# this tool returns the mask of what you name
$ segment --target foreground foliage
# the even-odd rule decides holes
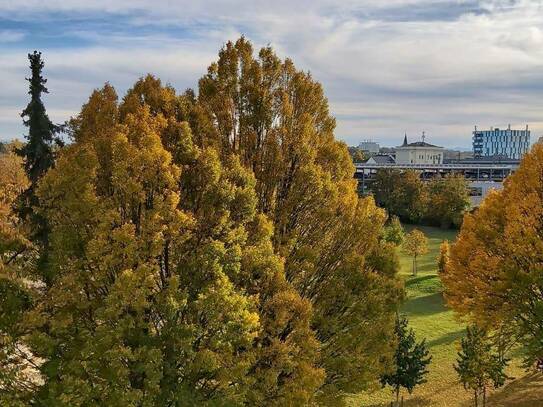
[[[243,39],[226,45],[199,84],[198,97],[190,90],[181,95],[150,75],[138,81],[119,103],[115,90],[109,84],[94,92],[68,127],[73,142],[60,151],[54,165],[37,184],[38,204],[32,208],[48,224],[48,246],[41,246],[49,261],[47,280],[37,267],[29,267],[23,288],[32,300],[15,324],[21,329],[16,340],[36,364],[37,381],[27,396],[42,405],[247,405],[305,405],[317,401],[327,405],[340,402],[346,392],[360,391],[375,383],[392,362],[395,310],[403,292],[396,278],[397,262],[390,244],[381,239],[386,214],[370,199],[357,197],[352,165],[346,146],[333,138],[334,123],[320,85],[307,74],[296,70],[291,60],[280,61],[269,47],[255,57],[250,43]]]
[[[457,241],[450,249],[450,258],[442,277],[445,284],[445,295],[448,303],[456,311],[486,329],[498,332],[507,329],[510,338],[517,338],[526,352],[526,363],[531,364],[543,356],[543,320],[541,311],[543,306],[543,195],[543,146],[535,145],[522,161],[518,170],[506,180],[503,190],[489,194],[475,214],[466,216]]]

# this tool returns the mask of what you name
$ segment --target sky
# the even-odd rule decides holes
[[[27,102],[28,53],[36,49],[43,53],[50,94],[45,97],[47,111],[54,122],[61,123],[77,113],[92,91],[108,81],[122,94],[141,76],[151,72],[180,91],[194,87],[225,42],[245,35],[257,47],[272,45],[280,57],[290,57],[298,68],[308,71],[322,84],[337,122],[336,137],[353,146],[368,138],[386,146],[400,145],[406,132],[410,141],[418,141],[424,130],[427,142],[448,147],[471,148],[472,128],[506,127],[509,123],[514,128],[531,127],[533,141],[543,134],[543,0],[275,0],[271,1],[169,0],[0,0],[0,139],[22,138],[25,133],[19,114]]]

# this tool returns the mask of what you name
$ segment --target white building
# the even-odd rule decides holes
[[[379,149],[380,147],[378,143],[368,140],[361,142],[358,147],[361,150],[367,152],[371,154],[377,154],[379,153]]]
[[[410,143],[407,142],[407,135],[404,136],[404,141],[402,145],[396,148],[396,157],[395,159],[397,164],[443,164],[443,154],[444,148],[427,143],[424,140],[424,133],[423,135],[423,140],[418,142]]]

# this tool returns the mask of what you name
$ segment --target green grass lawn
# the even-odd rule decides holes
[[[452,243],[456,237],[456,231],[427,227],[417,227],[425,233],[429,241],[429,252],[418,260],[418,273],[416,277],[411,276],[412,259],[400,252],[401,277],[405,279],[407,298],[402,308],[402,313],[406,315],[419,340],[425,337],[433,359],[429,367],[428,382],[415,388],[413,395],[404,394],[405,406],[444,406],[471,406],[471,393],[464,390],[457,380],[457,375],[453,368],[460,340],[464,332],[464,325],[455,319],[453,312],[445,307],[441,292],[442,286],[437,273],[437,261],[440,243],[447,238]],[[541,375],[528,374],[519,367],[520,361],[514,359],[506,372],[517,379],[509,382],[505,387],[494,392],[489,399],[488,406],[499,406],[532,407],[543,406],[543,379]],[[348,406],[388,406],[392,398],[391,389],[383,389],[371,394],[354,395],[348,399]],[[413,228],[408,225],[405,231],[409,231]]]

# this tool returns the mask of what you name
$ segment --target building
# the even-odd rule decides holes
[[[443,154],[444,148],[424,142],[425,136],[423,132],[422,141],[412,142],[414,143],[408,143],[406,134],[404,137],[404,141],[402,145],[396,148],[396,153],[395,160],[397,164],[443,164]]]
[[[358,147],[359,149],[363,151],[371,154],[375,154],[379,153],[379,151],[380,147],[378,143],[368,140],[361,142]]]
[[[471,151],[462,151],[446,149],[443,152],[443,158],[444,162],[457,161],[467,159],[472,159],[473,157],[473,152]]]
[[[509,124],[507,131],[498,128],[487,130],[478,130],[476,126],[473,135],[473,153],[476,158],[496,156],[501,156],[513,159],[521,159],[523,155],[529,151],[530,145],[530,132],[527,125],[525,130],[512,130]]]
[[[371,157],[365,162],[368,164],[393,164],[396,162],[395,161],[394,157],[389,154],[379,154]]]

